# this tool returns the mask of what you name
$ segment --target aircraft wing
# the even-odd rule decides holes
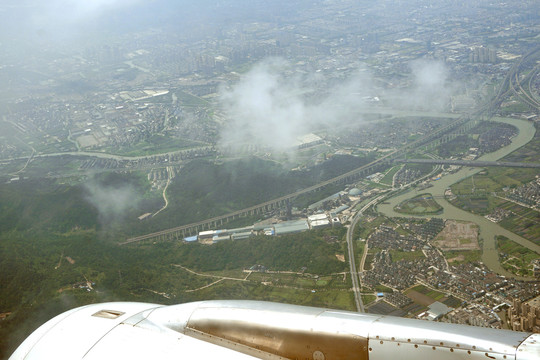
[[[90,305],[71,310],[52,319],[40,327],[25,340],[10,358],[14,360],[29,359],[263,359],[311,359],[315,360],[346,359],[416,359],[467,359],[540,360],[540,334],[533,334],[400,318],[256,301],[204,301],[170,306],[140,303],[107,303]]]

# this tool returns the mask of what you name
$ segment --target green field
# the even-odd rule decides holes
[[[320,289],[324,289],[328,290],[333,289],[348,290],[350,287],[350,278],[346,275],[340,274],[323,276],[304,274],[298,274],[272,273],[252,272],[247,279],[249,282],[259,282],[274,286],[282,286],[303,289],[315,290]],[[246,278],[247,274],[243,272],[242,276],[238,276],[238,278]],[[220,271],[216,275],[220,276]]]
[[[436,301],[438,301],[442,299],[446,296],[445,294],[429,288],[423,285],[417,285],[410,289],[427,296],[431,298]]]
[[[175,93],[178,99],[178,102],[183,106],[189,106],[193,107],[208,106],[210,103],[206,100],[202,98],[188,93],[184,91],[178,91]]]
[[[509,216],[499,223],[503,227],[540,245],[540,212],[492,195],[496,193],[500,196],[505,196],[504,188],[514,188],[534,180],[538,173],[537,169],[510,168],[498,167],[485,170],[481,173],[465,179],[451,186],[452,192],[457,196],[451,203],[464,210],[483,215],[491,214],[497,207],[511,212]],[[534,139],[521,148],[506,156],[500,161],[523,162],[538,162],[538,154],[540,150],[540,134],[537,130]]]
[[[511,215],[500,222],[499,224],[505,228],[535,243],[540,245],[540,212],[517,204],[509,201],[502,201],[502,204],[498,207],[510,211]]]
[[[392,259],[392,262],[405,261],[412,261],[420,259],[425,257],[422,251],[408,251],[390,250],[390,254]]]
[[[464,210],[481,215],[486,215],[491,213],[498,208],[509,211],[511,214],[499,223],[503,227],[540,245],[540,212],[501,198],[497,196],[494,196],[487,192],[483,194],[471,194],[470,190],[471,182],[470,178],[458,183],[459,184],[451,189],[456,190],[455,194],[466,194],[468,191],[468,195],[461,195],[451,201],[454,205]],[[474,184],[490,184],[489,191],[496,191],[502,189],[502,185],[484,177],[475,176]],[[522,184],[513,178],[506,176],[499,176],[498,180],[505,184],[513,184],[514,186]],[[499,193],[504,196],[504,192]]]
[[[378,248],[368,248],[368,252],[366,258],[364,266],[364,270],[370,270],[374,259],[375,254],[376,254],[382,251],[382,249]]]
[[[467,250],[463,251],[448,251],[442,252],[450,264],[454,264],[454,265],[473,262],[477,262],[481,260],[481,250]]]
[[[388,185],[392,185],[393,176],[404,166],[402,165],[397,165],[399,166],[395,166],[386,172],[385,176],[381,179],[380,183],[382,183]]]
[[[506,270],[517,275],[526,276],[533,276],[533,261],[540,259],[540,255],[526,248],[503,236],[499,236],[497,239],[497,247],[501,264]]]
[[[512,104],[511,104],[500,109],[500,115],[505,116],[516,113],[523,113],[529,111],[529,107],[526,105],[520,102]]]
[[[370,234],[378,227],[382,224],[386,223],[387,219],[383,216],[379,216],[370,222],[362,221],[362,220],[358,223],[357,228],[357,230],[355,230],[355,236],[356,234],[359,238],[366,239],[367,239]]]
[[[441,302],[448,306],[453,308],[457,308],[462,304],[462,300],[459,299],[454,297],[455,296],[450,296]]]
[[[154,134],[145,141],[141,141],[128,147],[110,148],[105,149],[106,153],[125,156],[139,156],[154,155],[186,149],[204,145],[202,143],[186,139],[183,139],[165,135]]]
[[[357,265],[360,264],[363,254],[366,245],[365,241],[355,240],[357,241],[353,241],[353,246],[354,251],[355,261]]]
[[[378,298],[374,295],[361,295],[362,301],[365,307],[366,306],[370,304],[376,300]]]
[[[381,284],[382,285],[378,285],[375,287],[375,291],[379,292],[383,292],[392,293],[394,290],[388,287]]]
[[[442,207],[432,198],[432,194],[424,193],[425,194],[420,194],[411,199],[407,199],[398,205],[394,208],[395,211],[401,213],[414,215],[427,214],[436,214],[442,212]]]

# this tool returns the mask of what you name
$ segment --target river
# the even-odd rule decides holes
[[[505,276],[523,279],[529,279],[514,275],[503,269],[499,261],[495,238],[498,235],[503,235],[519,244],[540,254],[540,246],[518,235],[511,232],[481,216],[470,213],[455,207],[446,200],[437,198],[436,200],[443,208],[443,213],[439,215],[417,216],[418,217],[434,217],[475,222],[479,227],[479,231],[482,242],[482,260],[486,266],[498,273]],[[396,205],[419,194],[428,192],[436,196],[444,196],[445,190],[453,184],[484,170],[480,168],[463,167],[458,172],[444,176],[439,180],[430,182],[434,187],[418,191],[413,189],[389,199],[383,204],[377,206],[378,211],[389,217],[411,217],[411,216],[398,213],[393,210]],[[535,132],[535,128],[533,124],[524,120],[504,118],[493,118],[494,121],[510,124],[519,128],[519,133],[512,140],[511,144],[496,151],[482,156],[478,160],[494,161],[503,157],[521,147],[533,139]]]

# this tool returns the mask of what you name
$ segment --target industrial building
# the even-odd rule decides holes
[[[334,211],[338,212],[329,217],[326,213],[317,214],[309,216],[308,219],[302,219],[286,221],[273,224],[265,223],[257,223],[252,226],[234,229],[214,230],[208,230],[199,232],[197,236],[187,237],[183,239],[186,242],[192,242],[197,241],[204,244],[213,244],[220,241],[229,240],[241,240],[257,234],[263,234],[267,236],[276,236],[297,233],[309,230],[327,227],[337,225],[342,225],[337,213],[346,210],[349,206],[341,206]]]
[[[452,309],[440,302],[437,301],[428,306],[429,310],[427,312],[427,319],[432,321],[436,320],[440,318],[444,315],[450,312]]]
[[[290,221],[274,224],[275,234],[276,235],[281,235],[302,232],[310,229],[309,228],[307,221],[304,219],[300,220]]]
[[[253,235],[251,231],[246,231],[244,232],[240,232],[232,234],[231,237],[234,240],[243,240],[248,238],[252,236]]]
[[[348,194],[344,191],[340,191],[340,192],[334,194],[330,196],[308,206],[308,210],[315,210],[323,206],[324,203],[328,201],[340,199],[341,197],[346,195]]]
[[[348,205],[343,205],[331,211],[331,216],[334,217],[341,213],[342,212],[350,208],[350,206]]]
[[[218,241],[229,240],[231,239],[231,237],[228,231],[229,230],[207,230],[209,231],[204,231],[199,233],[198,237],[198,241],[205,244],[212,244],[218,242]]]
[[[319,214],[315,214],[308,217],[308,220],[310,223],[315,221],[322,220],[327,220],[328,218],[328,217],[325,213],[321,213]]]
[[[198,237],[198,241],[201,242],[207,241],[212,239],[216,234],[216,230],[207,230],[209,231],[205,231],[199,232]]]
[[[202,243],[210,244],[225,240],[236,240],[245,239],[249,237],[253,234],[253,226],[248,227],[240,228],[233,229],[217,230],[210,230],[199,232],[197,240]],[[184,241],[189,241],[187,237]]]
[[[193,236],[187,237],[183,239],[186,242],[196,242],[198,240],[198,236],[194,235],[196,236]]]
[[[317,145],[323,143],[323,139],[320,137],[312,133],[306,135],[297,137],[296,139],[297,141],[295,145],[300,149],[306,148]]]
[[[330,220],[329,220],[327,215],[325,214],[316,214],[308,217],[308,221],[311,229],[315,229],[327,227],[331,225]]]

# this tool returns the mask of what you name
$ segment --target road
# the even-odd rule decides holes
[[[504,228],[499,224],[494,223],[483,217],[460,209],[449,203],[444,196],[445,191],[455,183],[472,176],[481,171],[480,168],[465,167],[454,173],[445,175],[439,180],[431,182],[433,186],[429,188],[429,192],[435,197],[437,197],[437,201],[444,209],[442,214],[430,215],[428,217],[461,220],[476,223],[479,227],[480,233],[483,240],[482,247],[482,262],[493,271],[505,276],[526,280],[531,278],[517,276],[508,272],[500,265],[495,237],[501,235],[510,239],[520,245],[540,254],[540,246],[525,238]],[[519,133],[512,140],[511,144],[491,153],[483,155],[480,160],[487,161],[495,161],[502,158],[525,145],[535,137],[535,129],[533,123],[524,120],[512,119],[494,118],[495,121],[511,124],[519,128]],[[377,207],[378,212],[389,217],[412,217],[394,211],[394,207],[404,201],[409,199],[418,194],[414,190],[390,197]],[[425,217],[427,216],[411,216],[414,217]]]
[[[472,161],[460,160],[438,159],[397,159],[396,162],[401,163],[408,163],[431,164],[456,165],[460,166],[479,167],[507,167],[530,168],[540,168],[540,163],[526,163],[512,162],[490,161],[482,161],[478,160]]]
[[[539,46],[523,56],[519,61],[515,63],[509,71],[499,89],[498,93],[487,107],[487,108],[493,115],[499,108],[503,101],[507,98],[509,94],[513,93],[521,100],[532,108],[538,111],[540,105],[534,96],[530,96],[526,93],[521,84],[534,76],[535,72],[538,67],[539,66],[532,62],[535,61],[540,53],[540,46]],[[531,72],[521,80],[519,78],[519,74],[523,69],[523,67],[528,66],[530,62],[533,66]]]
[[[360,292],[361,286],[360,274],[363,272],[363,265],[358,272],[355,261],[354,244],[353,240],[354,230],[364,211],[374,204],[378,202],[385,195],[382,195],[372,200],[367,204],[353,216],[350,227],[348,228],[346,237],[348,250],[350,269],[351,276],[356,306],[358,312],[364,313],[365,311],[363,303]]]
[[[150,159],[162,156],[178,155],[183,153],[187,153],[200,150],[210,150],[214,149],[213,146],[202,146],[178,150],[162,153],[158,153],[150,155],[132,156],[109,154],[111,153],[82,151],[72,152],[48,153],[37,153],[30,156],[26,156],[4,159],[1,160],[7,162],[17,160],[24,160],[31,157],[35,158],[58,157],[64,156],[85,157],[91,157],[103,159],[108,159],[120,161],[132,161]]]
[[[528,89],[532,91],[530,83],[538,71],[538,65],[536,64],[531,71],[527,74],[522,76],[522,79],[520,79],[520,71],[523,64],[536,60],[539,56],[540,52],[540,47],[538,47],[531,52],[525,55],[520,62],[514,73],[510,76],[509,81],[510,90],[524,103],[531,107],[534,110],[538,111],[540,107],[540,103],[534,95],[534,92],[531,91],[530,93],[523,88],[522,84],[528,83]]]
[[[328,185],[346,181],[352,177],[356,177],[361,171],[372,169],[376,166],[380,166],[393,160],[396,154],[405,152],[418,147],[440,136],[453,129],[454,127],[459,126],[468,121],[468,116],[462,116],[451,123],[441,127],[432,133],[405,145],[367,164],[346,173],[320,183],[287,195],[241,210],[195,223],[168,229],[153,233],[130,238],[119,244],[123,245],[132,243],[157,237],[164,236],[185,231],[189,229],[195,229],[207,227],[213,223],[221,222],[234,217],[256,212],[267,207],[271,207],[277,204],[285,203],[303,194],[318,190]]]
[[[167,208],[169,203],[168,199],[166,195],[166,192],[170,183],[174,176],[173,170],[172,167],[168,166],[167,169],[168,177],[167,182],[163,190],[163,192],[164,206],[152,215],[152,217],[154,217],[161,212]]]
[[[37,152],[33,155],[2,159],[3,162],[19,160],[26,160],[31,157],[36,158],[56,157],[61,156],[92,157],[104,159],[110,159],[120,161],[124,160],[133,161],[153,158],[168,155],[174,155],[190,151],[214,149],[214,145],[208,144],[197,147],[147,155],[135,156],[127,156],[95,151],[76,151],[53,153],[39,153]],[[463,114],[429,112],[419,111],[404,111],[387,108],[376,108],[361,112],[367,114],[372,113],[391,114],[397,116],[429,116],[439,118],[451,118],[457,121],[461,118],[463,118]],[[388,154],[381,159],[377,159],[376,162],[392,156],[397,152],[401,152],[407,149],[415,147],[423,139],[419,139],[400,148],[390,154]],[[446,128],[451,128],[452,122],[437,131],[444,132]]]

